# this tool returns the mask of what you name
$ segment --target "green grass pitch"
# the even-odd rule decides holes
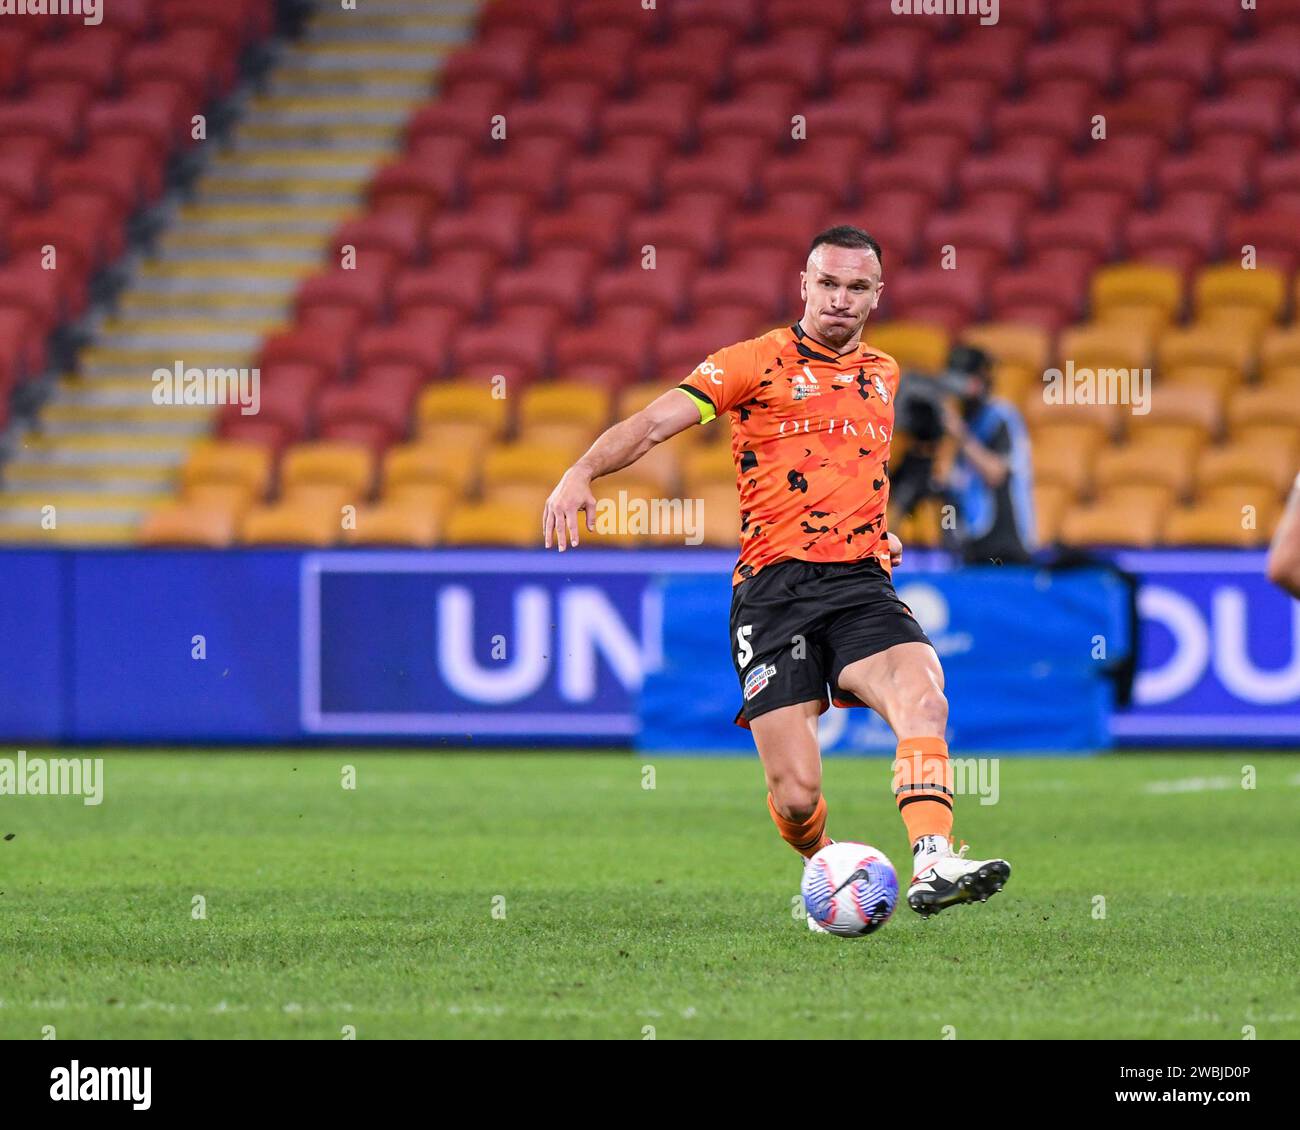
[[[998,804],[959,797],[955,831],[975,856],[1002,854],[1014,865],[1008,889],[991,900],[922,920],[902,904],[884,930],[862,941],[812,935],[790,913],[801,869],[768,820],[757,760],[653,757],[629,754],[439,754],[349,751],[174,753],[82,751],[105,759],[105,802],[90,808],[74,797],[0,797],[0,1037],[39,1040],[50,1025],[58,1038],[343,1038],[468,1037],[1173,1038],[1300,1038],[1300,895],[1294,875],[1300,756],[1256,752],[1001,760]],[[830,759],[825,767],[832,836],[870,841],[903,866],[907,850],[884,759]],[[356,767],[356,789],[341,787],[344,765]],[[1255,766],[1255,789],[1240,787],[1244,765]]]

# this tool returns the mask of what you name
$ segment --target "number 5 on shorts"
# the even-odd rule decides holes
[[[743,670],[752,659],[753,651],[748,639],[753,631],[753,625],[744,625],[737,629],[736,635],[738,646],[737,660],[739,668]]]

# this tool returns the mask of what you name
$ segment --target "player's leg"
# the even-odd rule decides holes
[[[783,839],[807,859],[828,842],[825,832],[827,808],[821,789],[821,762],[817,734],[817,721],[824,704],[820,701],[809,701],[777,708],[752,719],[749,724],[765,774],[769,812]]]
[[[878,712],[893,729],[898,740],[894,770],[895,797],[919,866],[931,862],[931,857],[946,854],[953,824],[953,788],[945,737],[948,710],[942,669],[935,651],[928,642],[902,642],[845,665],[838,677],[838,686]]]
[[[949,705],[944,694],[944,671],[932,646],[887,577],[862,577],[859,608],[838,616],[827,633],[832,652],[831,686],[877,711],[893,729],[899,743],[894,761],[894,795],[913,850],[913,878],[907,893],[907,905],[924,915],[960,902],[983,901],[1001,889],[1012,872],[1006,860],[968,860],[950,849],[953,824],[953,782],[945,736]]]

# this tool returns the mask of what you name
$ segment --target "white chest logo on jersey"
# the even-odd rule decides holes
[[[877,373],[873,378],[873,385],[883,404],[888,405],[890,398],[889,390],[881,376]]]
[[[801,401],[821,393],[816,377],[805,364],[802,373],[796,373],[793,377],[793,396],[796,401]]]

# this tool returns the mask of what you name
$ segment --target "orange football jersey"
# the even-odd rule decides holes
[[[838,357],[805,335],[797,323],[711,353],[678,387],[697,401],[703,422],[730,411],[741,520],[740,555],[732,578],[736,585],[767,565],[788,558],[820,562],[847,562],[875,555],[888,573],[890,566],[885,521],[889,489],[887,468],[900,373],[897,361],[863,343]]]

